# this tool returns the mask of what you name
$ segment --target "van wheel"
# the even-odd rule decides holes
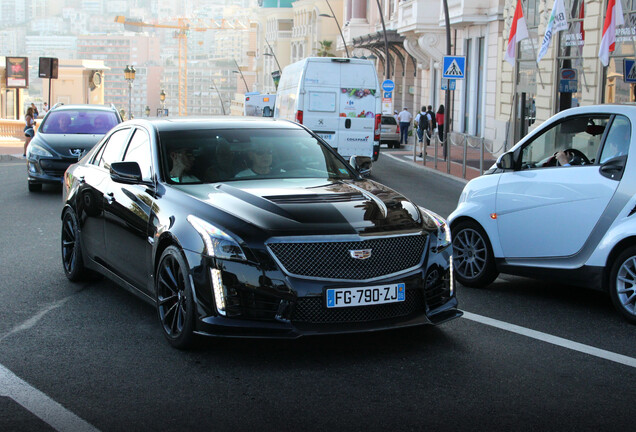
[[[497,278],[498,272],[495,264],[493,252],[487,235],[481,227],[475,222],[466,220],[458,223],[451,230],[452,235],[453,257],[453,265],[455,277],[462,285],[479,288],[487,286]]]
[[[628,321],[636,324],[636,246],[632,246],[623,251],[614,262],[611,270],[609,284],[610,295],[613,303],[618,312]]]

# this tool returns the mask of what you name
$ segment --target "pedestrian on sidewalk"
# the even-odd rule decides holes
[[[25,139],[23,154],[23,157],[26,157],[27,148],[31,140],[34,135],[34,131],[35,121],[33,108],[29,107],[25,116],[25,125],[24,129]]]
[[[435,130],[437,126],[436,121],[436,115],[433,111],[431,105],[428,105],[427,110],[427,114],[429,118],[430,124],[430,132],[427,136],[427,145],[430,145],[431,142],[435,133]]]
[[[438,135],[441,143],[443,141],[444,125],[444,106],[445,105],[441,104],[436,114],[436,120],[438,131]]]
[[[36,103],[31,103],[31,107],[33,110],[33,114],[34,118],[38,118],[39,114],[39,112],[35,104]]]
[[[400,144],[408,144],[408,132],[411,122],[413,118],[407,107],[404,107],[402,111],[398,114],[398,118],[400,129]]]
[[[418,142],[419,148],[419,152],[418,157],[422,157],[423,153],[423,141],[425,137],[428,144],[428,137],[431,132],[431,118],[426,111],[426,107],[422,106],[420,111],[416,117],[415,122],[417,129]]]
[[[49,111],[49,107],[47,102],[44,102],[43,107],[43,112],[45,116],[48,111]]]

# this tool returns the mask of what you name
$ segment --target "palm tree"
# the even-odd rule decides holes
[[[331,50],[332,44],[333,42],[329,40],[322,40],[324,41],[319,41],[320,47],[318,51],[317,52],[317,56],[320,57],[335,57],[335,55],[329,52]]]

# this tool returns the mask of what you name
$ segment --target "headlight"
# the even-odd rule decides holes
[[[205,252],[210,256],[223,259],[231,259],[247,261],[244,253],[238,243],[229,235],[215,226],[193,215],[189,215],[187,218],[188,221],[202,237],[206,248]]]
[[[446,220],[437,214],[425,208],[419,207],[421,211],[431,217],[437,226],[438,230],[437,235],[437,246],[438,250],[445,248],[450,245],[451,241],[451,236],[450,229],[447,224]]]
[[[53,156],[50,152],[43,147],[39,145],[32,143],[30,143],[27,149],[28,155],[51,157]]]

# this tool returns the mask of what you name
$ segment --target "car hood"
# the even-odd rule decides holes
[[[241,181],[203,185],[176,186],[180,189],[198,199],[243,221],[267,231],[272,235],[379,234],[390,232],[410,232],[418,230],[432,230],[438,228],[429,216],[420,212],[416,206],[402,195],[387,187],[369,180],[347,181],[316,179],[279,179],[259,181]]]
[[[66,154],[68,149],[74,149],[76,148],[86,150],[90,149],[105,135],[101,134],[49,134],[37,133],[36,136],[37,140],[51,149],[59,153]]]

